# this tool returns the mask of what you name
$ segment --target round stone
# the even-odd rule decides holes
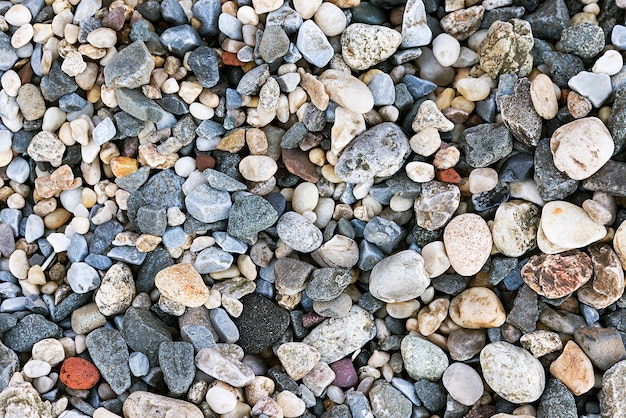
[[[160,291],[162,296],[188,307],[198,307],[203,305],[209,297],[209,291],[202,278],[198,272],[191,264],[181,263],[166,268],[158,272],[155,278],[155,285]]]
[[[489,289],[484,287],[473,287],[464,291],[452,299],[449,310],[450,317],[456,324],[469,329],[492,328],[501,326],[506,321],[506,313],[501,302],[495,293]]]
[[[476,78],[466,77],[457,81],[456,86],[457,90],[468,100],[475,102],[483,100],[487,98],[491,92],[491,87],[489,83],[485,79],[481,78]]]
[[[126,264],[122,263],[117,263],[110,268],[105,275],[95,297],[95,301],[98,308],[103,315],[108,316],[116,315],[125,312],[127,308],[131,305],[136,293],[135,288],[135,284],[132,272]]]
[[[456,62],[460,55],[461,49],[459,41],[446,33],[442,33],[432,40],[432,51],[435,58],[440,65],[444,67],[450,67]]]
[[[419,297],[426,289],[430,284],[430,279],[424,265],[424,260],[421,255],[414,251],[410,250],[403,250],[384,259],[374,266],[370,274],[369,287],[370,292],[375,298],[389,303],[402,302]]]
[[[323,239],[321,231],[305,217],[295,212],[287,212],[278,220],[277,227],[277,234],[282,241],[290,247],[299,252],[308,253],[312,252],[319,248]]]
[[[255,155],[250,155],[243,158],[239,164],[239,171],[244,178],[249,181],[260,182],[269,180],[276,172],[278,168],[276,162],[271,158],[267,156]]]
[[[100,373],[93,363],[78,357],[70,357],[64,361],[59,372],[59,378],[69,389],[81,390],[90,389],[96,385],[100,378]]]
[[[417,380],[426,379],[432,381],[440,380],[449,364],[447,356],[443,350],[433,343],[421,337],[409,334],[402,339],[401,346],[401,353],[406,371],[412,379]]]
[[[574,341],[568,341],[564,348],[562,353],[550,366],[550,372],[553,376],[561,381],[574,395],[578,396],[589,391],[593,387],[595,382],[594,371],[591,361],[579,346]]]
[[[481,217],[475,214],[462,214],[452,219],[445,228],[443,238],[447,254],[451,265],[457,273],[463,276],[470,276],[478,273],[489,257],[492,246],[492,238],[491,233],[487,224]]]
[[[478,401],[483,394],[483,384],[482,379],[478,373],[471,367],[462,363],[453,363],[445,371],[442,378],[442,383],[452,398],[464,405],[471,406]]]
[[[580,207],[571,203],[562,201],[553,201],[547,203],[543,208],[540,223],[540,228],[547,241],[563,249],[571,249],[580,248],[602,239],[606,234],[606,227],[593,221],[585,211]],[[545,252],[549,252],[543,249],[540,244],[540,249]],[[571,225],[576,225],[576,228],[572,228]]]
[[[41,360],[46,362],[53,366],[55,366],[62,362],[65,358],[65,352],[62,344],[58,340],[50,338],[46,338],[34,344],[32,350],[32,358],[35,360]]]
[[[296,342],[289,343],[283,343],[278,349],[276,354],[288,375],[295,380],[299,380],[309,373],[319,361],[321,357],[319,352],[314,348],[307,344]]]
[[[498,395],[510,402],[518,404],[534,402],[542,395],[545,385],[545,374],[542,364],[527,351],[503,341],[487,344],[480,353],[480,363],[485,381]]]
[[[558,110],[558,101],[552,80],[546,74],[539,74],[532,80],[530,87],[530,93],[533,106],[535,110],[543,119],[550,120],[557,116]]]
[[[327,2],[323,2],[319,7],[315,13],[314,17],[314,21],[326,36],[330,37],[340,35],[346,27],[346,17],[343,11],[333,3]],[[307,7],[315,7],[316,1],[311,1],[312,5]],[[309,12],[309,10],[305,10],[305,12]],[[306,19],[303,15],[302,17]]]

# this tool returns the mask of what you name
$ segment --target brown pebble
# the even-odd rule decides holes
[[[246,134],[245,129],[236,129],[226,136],[221,139],[217,145],[217,149],[221,151],[226,151],[230,153],[237,153],[242,149],[245,144],[245,138]]]
[[[110,28],[120,32],[124,24],[125,20],[125,11],[124,7],[117,7],[110,11],[102,20],[102,26]]]
[[[50,198],[65,190],[69,189],[73,185],[74,177],[72,170],[68,165],[63,165],[54,171],[51,175],[37,178],[35,182],[36,191],[42,199]]]
[[[303,152],[298,149],[282,149],[282,160],[287,170],[291,173],[311,183],[316,183],[320,178],[315,166],[309,159],[308,153]]]
[[[587,116],[592,109],[592,105],[590,101],[586,98],[582,96],[574,91],[570,91],[567,97],[567,106],[570,113],[575,119],[579,119]]]
[[[444,116],[455,124],[459,123],[463,123],[469,118],[469,113],[460,109],[452,107],[447,107],[441,110]]]
[[[199,171],[203,171],[208,168],[212,168],[211,169],[215,167],[215,160],[212,156],[205,154],[199,154],[196,158],[196,166]]]
[[[128,137],[123,139],[122,144],[122,155],[128,157],[136,158],[138,153],[139,141],[137,137]]]
[[[52,229],[57,229],[68,222],[72,216],[70,212],[63,208],[57,208],[52,212],[44,217],[44,224],[47,228]]]
[[[117,177],[123,177],[133,173],[138,170],[138,162],[136,159],[128,157],[113,157],[109,162],[112,173]]]

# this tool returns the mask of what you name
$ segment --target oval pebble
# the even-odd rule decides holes
[[[491,233],[487,224],[481,217],[475,214],[463,214],[454,218],[446,225],[443,236],[446,251],[452,267],[457,273],[463,276],[470,276],[477,273],[483,266],[489,257],[492,246],[492,238]]]

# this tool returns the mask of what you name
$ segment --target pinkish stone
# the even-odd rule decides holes
[[[352,362],[349,358],[345,358],[331,364],[330,365],[331,369],[334,371],[336,376],[332,384],[342,388],[347,388],[356,386],[358,383],[358,377],[356,371]]]
[[[572,250],[556,254],[543,254],[532,256],[522,269],[521,274],[525,283],[540,295],[544,296],[550,299],[556,299],[570,294],[575,291],[588,281],[591,277],[593,272],[592,263],[590,257],[586,254],[577,250]]]

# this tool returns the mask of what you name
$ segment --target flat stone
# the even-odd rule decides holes
[[[252,293],[241,298],[240,300],[243,305],[243,310],[240,316],[233,319],[240,333],[240,338],[236,343],[248,353],[260,353],[278,340],[283,334],[289,325],[290,319],[288,312],[269,300],[257,293]]]
[[[163,342],[172,340],[171,332],[162,321],[147,309],[131,307],[125,313],[122,326],[122,330],[126,341],[128,345],[132,350],[141,352],[147,356],[152,366],[157,364],[157,360],[158,346]]]
[[[277,232],[280,239],[290,247],[299,252],[308,253],[312,252],[319,248],[322,243],[322,234],[320,230],[303,216],[295,212],[285,212],[278,221],[277,226]]]
[[[404,395],[390,384],[382,380],[377,380],[369,391],[369,396],[372,412],[376,416],[394,416],[400,418],[407,418],[411,417],[412,411],[412,404]]]
[[[120,87],[132,89],[140,87],[149,83],[151,73],[154,68],[154,61],[144,42],[141,40],[134,42],[118,52],[105,67],[104,74],[105,82],[108,87]]]
[[[502,305],[496,294],[487,288],[483,287],[473,287],[465,290],[451,300],[449,311],[450,318],[457,324],[465,328],[471,329],[492,328],[501,326],[506,321],[506,314]]]
[[[188,211],[193,217],[202,222],[209,223],[216,222],[220,220],[228,219],[229,212],[232,205],[229,193],[225,191],[215,189],[207,185],[200,185],[191,192],[185,199],[185,204]]]
[[[561,381],[574,395],[578,396],[589,391],[594,385],[595,380],[594,376],[593,365],[582,349],[574,341],[568,341],[562,353],[550,366],[550,372],[553,376]]]
[[[574,396],[560,380],[552,378],[548,382],[544,392],[541,397],[537,412],[537,417],[573,418],[578,417],[577,408]]]
[[[624,281],[623,269],[618,256],[609,245],[603,244],[594,244],[589,247],[589,254],[591,258],[594,274],[593,278],[582,286],[577,293],[579,301],[596,309],[603,309],[609,306],[618,300],[623,295]]]
[[[158,352],[159,365],[163,373],[164,380],[168,388],[173,395],[178,396],[185,394],[193,382],[195,374],[194,359],[194,347],[188,342],[179,341],[177,342],[165,342],[160,344]]]
[[[86,344],[91,358],[102,376],[107,382],[116,394],[120,394],[126,391],[131,385],[131,378],[129,364],[129,354],[127,345],[125,340],[121,333],[114,329],[99,328],[91,332],[87,335]]]
[[[565,172],[571,178],[577,180],[583,180],[589,177],[601,168],[610,158],[614,149],[614,144],[610,132],[600,120],[594,117],[588,117],[574,121],[560,127],[553,133],[550,142],[550,146],[554,159],[554,163],[558,170]],[[581,162],[579,155],[589,155]]]
[[[626,360],[622,360],[607,371],[606,371],[602,377],[602,387],[599,398],[600,400],[600,410],[602,415],[608,417],[617,417],[626,414],[626,399],[622,396],[624,385],[626,385]]]
[[[148,121],[156,123],[158,129],[173,126],[176,120],[172,114],[164,110],[155,102],[147,97],[138,89],[132,89],[120,88],[116,90],[116,96],[120,109],[132,116],[143,121]]]
[[[389,303],[404,302],[419,297],[426,289],[430,285],[430,280],[424,266],[424,260],[421,255],[414,251],[408,250],[403,250],[384,259],[374,266],[370,274],[369,289],[373,296],[378,299]]]
[[[375,327],[373,318],[370,313],[358,306],[353,305],[348,316],[326,320],[311,331],[303,340],[303,342],[316,348],[321,355],[321,361],[328,363],[332,363],[359,349],[375,336]]]
[[[545,388],[545,373],[542,364],[526,350],[503,341],[491,343],[484,347],[480,355],[480,363],[485,381],[498,395],[510,402],[518,404],[532,402],[539,399]]]
[[[608,370],[625,357],[626,351],[619,332],[612,328],[590,327],[584,327],[576,330],[574,336],[576,342],[589,358],[594,365],[602,370]]]
[[[566,249],[580,248],[602,239],[606,233],[606,228],[592,220],[586,212],[580,207],[568,202],[560,201],[553,201],[546,204],[542,211],[540,224],[540,228],[548,241],[557,246]],[[573,225],[577,225],[576,229],[567,228],[567,225]]]
[[[306,289],[308,298],[309,297],[315,301],[324,302],[328,302],[338,297],[350,283],[352,279],[352,276],[349,270],[334,268],[324,268],[314,270],[312,274]]]
[[[404,11],[402,25],[402,43],[401,45],[403,49],[421,46],[429,44],[432,38],[432,32],[427,23],[427,16],[423,0],[409,0],[406,4]]]
[[[405,369],[408,374],[412,379],[417,380],[426,379],[432,381],[438,381],[443,375],[449,364],[448,359],[443,350],[433,343],[423,338],[409,334],[402,339],[401,348],[401,353]]]
[[[193,266],[198,273],[205,274],[226,270],[232,265],[234,259],[231,254],[216,247],[210,247],[201,251],[197,256]],[[196,291],[198,293],[198,298],[207,297],[206,290],[200,290],[202,287],[199,281],[194,279]]]
[[[204,416],[201,410],[195,405],[189,402],[164,396],[149,392],[137,391],[131,394],[124,402],[123,408],[124,416],[128,418],[140,418],[149,416],[156,418],[166,418],[172,414],[179,414],[188,418],[203,418]]]
[[[599,108],[609,97],[613,91],[610,78],[607,74],[589,72],[584,71],[579,73],[568,81],[568,86],[573,90],[582,96],[588,99],[594,107]]]
[[[483,266],[489,257],[493,243],[490,230],[485,221],[479,216],[475,214],[462,214],[452,219],[447,225],[444,231],[443,239],[450,263],[456,272],[464,276],[470,276],[477,273]]]
[[[320,28],[315,24],[313,20],[306,20],[300,27],[296,41],[296,46],[306,61],[320,68],[326,66],[334,54],[333,48]]]
[[[372,94],[365,84],[354,76],[339,70],[329,69],[321,74],[318,79],[323,84],[330,99],[339,105],[353,112],[361,114],[369,112],[373,108],[374,102]]]
[[[395,30],[387,27],[360,23],[355,23],[348,26],[343,32],[341,36],[342,52],[342,56],[347,65],[353,69],[358,71],[367,69],[385,60],[395,53],[402,41],[402,35]]]
[[[254,378],[254,372],[250,367],[230,356],[222,354],[218,350],[211,348],[204,348],[195,356],[195,366],[205,373],[234,387],[242,387],[252,382]]]
[[[519,290],[513,302],[512,307],[507,316],[506,322],[514,326],[524,333],[529,333],[535,331],[537,322],[539,318],[538,299],[537,294],[529,287],[524,285],[519,288]]]
[[[542,128],[542,118],[536,111],[533,105],[531,93],[531,82],[526,78],[521,78],[515,84],[513,94],[504,96],[500,99],[501,112],[504,124],[510,130],[514,137],[527,146],[536,146],[541,138]]]
[[[110,316],[123,313],[131,304],[135,296],[135,284],[132,272],[128,266],[122,263],[117,263],[108,270],[103,278],[95,296],[95,301],[101,313],[106,316]]]
[[[556,299],[570,294],[579,288],[591,278],[592,272],[592,264],[590,259],[586,254],[576,250],[572,250],[558,254],[551,255],[543,254],[532,256],[522,269],[521,274],[525,283],[540,295],[544,296],[550,299]]]
[[[471,367],[462,363],[453,363],[447,368],[442,377],[442,383],[451,396],[457,401],[466,406],[472,406],[483,394],[483,384],[482,379],[478,373]]]

